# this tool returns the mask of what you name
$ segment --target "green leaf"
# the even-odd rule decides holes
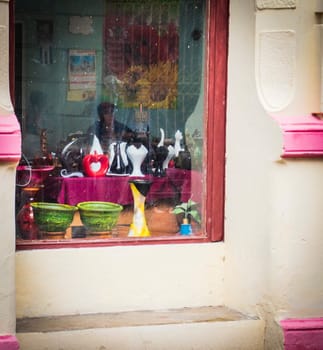
[[[198,223],[201,223],[201,220],[199,212],[196,210],[192,210],[190,213],[191,217]]]
[[[175,207],[172,212],[175,214],[180,214],[184,212],[185,212],[182,208],[176,207]]]
[[[191,200],[190,200],[186,203],[182,203],[178,205],[173,209],[173,213],[176,214],[180,214],[184,213],[185,218],[186,217],[189,215],[197,222],[200,223],[201,221],[200,215],[197,209],[198,203],[195,202]]]

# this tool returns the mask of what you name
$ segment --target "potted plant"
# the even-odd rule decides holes
[[[188,202],[184,202],[178,205],[173,209],[173,213],[181,217],[180,232],[180,234],[187,235],[191,234],[192,232],[191,220],[193,220],[197,223],[200,224],[201,222],[201,218],[200,214],[198,210],[198,203],[195,202],[190,199],[189,198]]]

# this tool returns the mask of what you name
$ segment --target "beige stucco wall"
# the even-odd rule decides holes
[[[223,303],[249,313],[257,313],[268,319],[268,338],[273,348],[278,349],[280,345],[279,334],[274,321],[287,315],[304,317],[322,314],[323,287],[319,264],[322,254],[320,214],[323,210],[323,195],[320,184],[323,167],[323,160],[280,160],[281,145],[281,131],[260,99],[257,72],[257,32],[265,30],[291,30],[295,32],[295,71],[289,86],[291,94],[286,106],[274,113],[290,115],[311,112],[319,107],[318,83],[317,32],[314,13],[315,0],[298,0],[296,9],[270,10],[257,11],[254,0],[231,0],[230,14],[229,61],[227,136],[225,242],[216,244],[119,247],[51,250],[20,252],[16,253],[17,271],[17,313],[18,317],[56,314],[161,308],[201,305],[215,305]]]
[[[323,253],[322,235],[323,231],[322,221],[323,199],[323,190],[320,184],[323,172],[323,160],[296,160],[277,164],[272,174],[272,198],[276,198],[272,216],[270,231],[271,241],[269,246],[271,254],[271,272],[269,278],[269,288],[272,302],[275,304],[278,317],[323,317],[323,282],[321,264]]]
[[[279,156],[281,149],[281,140],[279,128],[261,105],[258,97],[255,73],[255,25],[256,17],[254,1],[243,1],[231,1],[230,24],[229,57],[227,133],[226,193],[225,248],[226,253],[225,276],[225,287],[226,303],[232,306],[247,312],[257,312],[257,304],[262,300],[268,289],[268,275],[270,271],[270,252],[268,248],[270,240],[271,203],[269,201],[271,186],[271,179],[270,172]]]
[[[279,10],[255,11],[254,1],[245,2],[231,1],[229,72],[227,129],[226,214],[226,266],[225,283],[230,301],[239,306],[247,307],[256,301],[268,297],[269,283],[283,265],[277,262],[277,248],[288,256],[291,248],[300,238],[294,230],[302,220],[302,226],[307,227],[309,237],[316,242],[314,231],[320,230],[320,212],[323,208],[320,198],[320,178],[323,165],[322,160],[282,160],[279,156],[282,149],[281,133],[278,126],[271,118],[270,114],[293,115],[302,115],[317,110],[319,103],[318,55],[319,43],[315,21],[315,1],[298,1],[297,9]],[[266,111],[259,98],[256,67],[265,62],[256,62],[257,36],[260,31],[285,30],[295,30],[296,52],[296,65],[292,99],[286,107],[276,112]],[[238,282],[244,296],[242,300],[232,287]],[[321,288],[317,288],[316,301],[322,297]],[[275,294],[289,294],[289,288],[284,291],[280,289]],[[290,226],[284,225],[285,219],[297,223]],[[293,268],[292,269],[285,269],[286,279]],[[308,291],[313,298],[312,286],[308,286]],[[317,252],[320,252],[320,242],[317,242]],[[299,307],[299,300],[292,307]],[[311,255],[311,249],[305,255]],[[306,264],[301,267],[308,269]],[[273,60],[272,65],[278,64]],[[302,285],[301,289],[307,288]]]
[[[68,249],[17,252],[17,317],[28,316],[57,315],[100,312],[113,312],[129,310],[143,310],[172,308],[188,306],[211,305],[223,302],[223,267],[224,261],[223,244],[210,244],[190,245],[166,245]]]

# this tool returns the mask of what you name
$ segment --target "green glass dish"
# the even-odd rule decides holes
[[[32,202],[31,205],[33,209],[34,217],[36,223],[40,231],[47,232],[63,232],[69,227],[73,220],[74,214],[77,210],[77,207],[65,204],[54,203],[40,202]]]
[[[123,210],[123,206],[116,203],[109,202],[93,201],[88,201],[76,204],[79,210],[81,220],[84,226],[92,233],[110,232],[116,226],[119,216],[120,212]]]

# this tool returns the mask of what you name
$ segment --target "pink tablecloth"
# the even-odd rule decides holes
[[[129,180],[133,177],[123,176],[108,176],[96,178],[91,177],[77,178],[62,178],[58,180],[61,182],[57,200],[60,203],[64,203],[72,205],[85,201],[106,201],[113,202],[125,205],[133,203],[133,199],[129,184]],[[147,197],[147,202],[154,201],[160,199],[172,198],[184,202],[191,198],[197,202],[201,202],[202,191],[201,174],[196,172],[180,169],[167,169],[167,176],[163,177],[149,177],[153,182]],[[191,191],[195,186],[194,193]]]

